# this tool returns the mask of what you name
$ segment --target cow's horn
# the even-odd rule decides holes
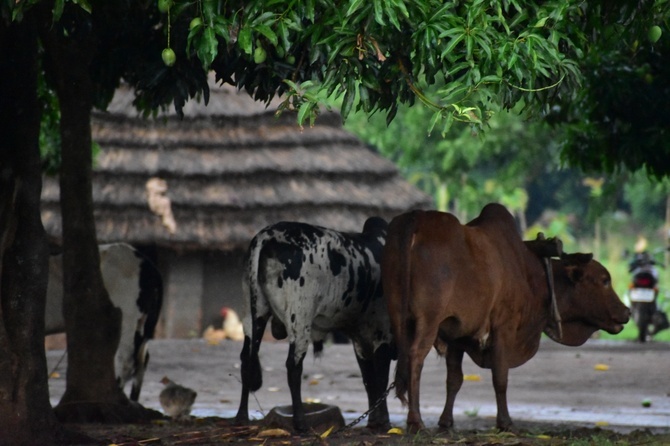
[[[538,233],[536,240],[528,241],[524,242],[529,250],[530,250],[540,258],[561,257],[563,253],[562,241],[556,237],[546,239],[543,233]]]

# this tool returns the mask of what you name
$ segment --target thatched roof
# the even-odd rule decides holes
[[[184,109],[185,117],[182,121],[172,112],[155,119],[145,119],[138,116],[131,105],[134,95],[129,90],[119,90],[106,113],[95,112],[92,119],[93,138],[102,148],[94,167],[93,190],[98,240],[104,242],[121,240],[138,244],[154,244],[181,249],[228,249],[245,247],[254,234],[267,225],[282,220],[304,221],[346,231],[360,231],[364,220],[372,214],[389,218],[408,209],[431,206],[430,198],[403,180],[394,166],[341,127],[339,114],[322,113],[314,127],[301,129],[297,126],[294,114],[285,113],[279,118],[275,118],[276,103],[269,106],[255,102],[247,95],[228,88],[212,88],[209,106],[191,101]],[[58,202],[59,188],[56,178],[45,178],[42,197],[43,207],[42,215],[47,232],[57,241],[61,236],[61,220]]]

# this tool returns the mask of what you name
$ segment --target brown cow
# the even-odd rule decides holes
[[[397,396],[410,407],[407,418],[408,430],[415,431],[424,428],[419,409],[419,384],[423,362],[433,345],[447,359],[447,400],[438,425],[447,428],[453,427],[453,404],[463,381],[462,364],[463,354],[467,353],[478,366],[491,369],[497,404],[497,427],[506,431],[513,425],[507,409],[506,393],[509,369],[520,366],[536,354],[543,331],[555,341],[572,346],[582,345],[596,330],[602,329],[614,334],[621,331],[631,314],[612,288],[609,272],[589,254],[563,255],[560,260],[551,260],[556,301],[562,323],[558,331],[558,318],[552,316],[550,293],[542,257],[522,241],[511,214],[500,204],[488,204],[478,217],[466,225],[461,225],[453,215],[434,211],[415,211],[398,216],[390,223],[382,265],[382,281],[398,351],[398,361],[395,378]]]

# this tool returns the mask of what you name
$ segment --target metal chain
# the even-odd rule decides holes
[[[365,412],[353,421],[334,432],[330,435],[335,435],[352,428],[362,421],[364,419],[373,411],[379,407],[386,399],[391,390],[396,386],[394,381],[386,390],[382,396]]]

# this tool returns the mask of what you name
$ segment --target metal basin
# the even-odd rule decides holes
[[[303,403],[305,410],[305,416],[308,427],[318,433],[324,432],[333,426],[337,429],[345,425],[343,416],[339,407],[320,403]],[[265,424],[271,427],[276,427],[291,431],[293,430],[293,413],[291,404],[284,406],[277,406],[272,409],[264,419]]]

